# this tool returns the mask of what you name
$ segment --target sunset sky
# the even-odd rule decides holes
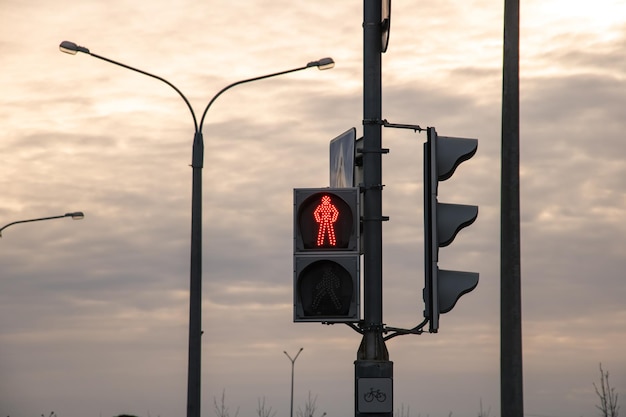
[[[214,416],[213,401],[224,393],[232,415],[254,416],[260,398],[281,417],[289,416],[291,365],[283,350],[292,355],[304,348],[295,364],[295,409],[302,408],[309,394],[317,398],[318,416],[339,417],[354,415],[354,363],[361,336],[347,326],[292,322],[292,225],[293,189],[329,185],[329,141],[353,126],[362,135],[362,1],[238,0],[220,2],[181,0],[2,0],[0,7],[0,227],[14,221],[84,211],[83,221],[64,219],[10,226],[0,237],[0,416],[112,416],[125,413],[143,416],[183,416],[186,410],[190,232],[192,116],[182,99],[165,83],[83,54],[72,56],[59,52],[59,42],[70,40],[106,57],[163,77],[186,94],[198,118],[213,95],[231,82],[297,67],[330,55],[337,63],[331,71],[311,69],[236,87],[218,98],[205,119],[203,290],[202,416]],[[526,417],[594,417],[600,364],[610,372],[611,384],[626,397],[626,1],[526,0],[521,5],[521,202],[524,398]],[[394,368],[394,409],[410,407],[410,416],[473,416],[482,408],[499,417],[500,178],[503,2],[488,0],[393,1],[390,42],[383,59],[383,118],[393,123],[434,126],[441,135],[478,138],[478,153],[439,188],[439,201],[479,205],[479,219],[439,253],[441,268],[480,272],[480,284],[440,320],[440,333],[395,337],[387,345]],[[422,321],[423,254],[422,145],[427,135],[409,130],[383,129],[383,171],[384,259],[384,321],[388,326],[410,328]]]

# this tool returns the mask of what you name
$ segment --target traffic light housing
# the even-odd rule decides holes
[[[355,188],[316,188],[294,189],[294,322],[355,322],[360,320],[360,234],[359,189]]]
[[[474,222],[478,214],[478,206],[440,203],[437,198],[438,183],[451,177],[459,164],[469,159],[475,154],[478,143],[477,139],[458,138],[438,136],[435,128],[427,128],[427,141],[424,145],[424,212],[425,284],[423,294],[425,305],[424,315],[429,321],[429,332],[436,333],[439,327],[439,316],[451,310],[462,295],[473,290],[478,284],[479,274],[474,272],[442,270],[438,266],[439,248],[450,245],[459,231]]]

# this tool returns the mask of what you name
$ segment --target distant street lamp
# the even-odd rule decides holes
[[[21,223],[24,223],[40,221],[56,219],[69,217],[75,220],[80,220],[84,218],[84,212],[70,212],[72,213],[67,213],[63,215],[54,216],[39,218],[23,220],[15,221],[7,224],[0,228],[0,237],[2,237],[2,231],[10,226]]]
[[[180,90],[171,83],[163,78],[144,71],[93,53],[87,48],[68,41],[62,41],[59,47],[61,51],[73,55],[81,52],[105,61],[151,77],[161,81],[168,85],[176,91],[184,101],[191,113],[195,130],[192,148],[192,187],[191,232],[190,291],[189,343],[187,417],[200,417],[201,357],[201,321],[202,283],[201,271],[202,263],[202,173],[204,153],[204,147],[202,129],[205,117],[213,102],[223,93],[229,89],[238,85],[316,67],[321,70],[329,69],[334,67],[334,62],[332,58],[323,58],[317,61],[309,62],[304,66],[279,72],[238,81],[228,85],[221,90],[211,99],[206,107],[198,124],[195,113],[189,101]]]
[[[300,349],[293,359],[286,351],[284,351],[284,354],[288,357],[291,362],[292,367],[291,370],[291,400],[290,413],[290,417],[293,417],[294,387],[294,374],[295,362],[301,352],[302,352],[303,348],[300,348]]]

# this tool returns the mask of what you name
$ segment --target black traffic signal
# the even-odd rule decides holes
[[[308,188],[306,189],[294,189],[294,322],[354,322],[360,320],[360,296],[359,292],[360,276],[359,234],[360,230],[359,201],[359,188]]]
[[[461,229],[472,224],[478,215],[478,207],[472,205],[446,204],[437,202],[438,183],[451,177],[459,164],[471,158],[476,152],[478,141],[474,139],[437,136],[435,128],[427,128],[427,141],[424,145],[424,212],[425,284],[423,296],[426,307],[424,313],[425,318],[429,319],[429,332],[437,332],[439,327],[439,315],[450,311],[462,295],[473,290],[477,285],[480,274],[473,272],[442,270],[438,267],[439,248],[449,245]]]

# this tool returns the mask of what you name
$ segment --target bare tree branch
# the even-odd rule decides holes
[[[266,408],[265,401],[265,397],[263,397],[263,399],[258,398],[257,413],[258,417],[273,417],[276,415],[276,411],[272,411],[272,407]]]
[[[601,417],[618,417],[619,413],[618,396],[614,387],[611,387],[609,381],[609,372],[603,370],[601,362],[599,368],[601,376],[600,383],[600,389],[594,382],[593,385],[596,393],[601,403],[595,407],[601,412]]]
[[[215,397],[214,398],[214,409],[217,417],[230,417],[230,413],[229,409],[226,405],[225,400],[225,388],[222,393],[221,400],[220,404],[219,405]],[[234,417],[237,417],[239,412],[239,408],[237,408]]]

